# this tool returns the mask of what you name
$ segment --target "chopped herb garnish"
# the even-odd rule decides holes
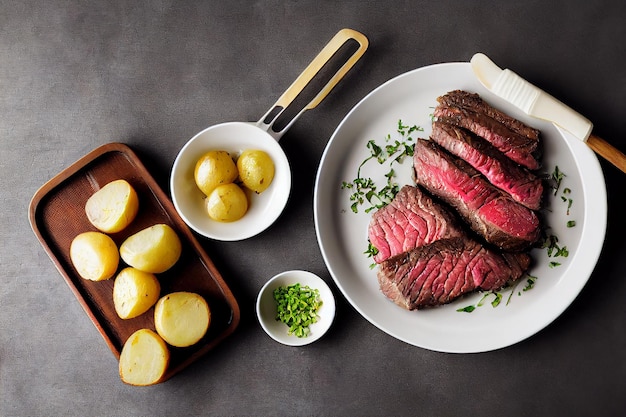
[[[319,290],[310,288],[297,283],[289,286],[281,286],[275,289],[273,293],[274,300],[277,302],[277,311],[276,320],[285,323],[289,328],[288,334],[302,338],[307,336],[310,332],[309,326],[318,321],[318,311],[322,304],[319,294]]]
[[[469,313],[473,312],[477,308],[482,307],[490,296],[493,295],[496,297],[490,303],[494,309],[501,303],[503,296],[502,292],[490,291],[483,295],[479,301],[474,305],[469,305],[465,307],[455,310],[458,312],[465,312]],[[510,295],[509,298],[510,300]],[[508,305],[508,300],[507,303]]]
[[[363,253],[367,255],[367,257],[374,257],[377,253],[378,255],[379,250],[368,240],[368,247],[366,251]],[[372,263],[371,265],[370,263],[370,269],[372,269],[377,265],[376,263]]]
[[[559,246],[558,242],[558,238],[554,235],[548,235],[544,240],[542,244],[542,248],[546,248],[548,257],[569,257],[569,252],[566,246]]]
[[[481,307],[483,305],[487,298],[490,294],[491,293],[488,293],[484,295],[483,296],[476,305],[477,307]]]
[[[494,299],[491,303],[492,307],[497,307],[500,303],[502,299],[502,294],[498,292],[499,293],[493,293],[495,294],[495,298]]]
[[[514,293],[515,293],[515,290],[519,283],[519,280],[515,282],[515,283],[511,289],[511,290],[507,299],[506,305],[508,306]],[[518,295],[522,294],[518,292]]]
[[[575,227],[576,223],[576,221],[572,220],[571,220],[567,222],[567,226],[568,228]]]
[[[378,249],[372,244],[372,243],[368,241],[368,248],[364,253],[368,255],[368,257],[372,257],[379,253]]]
[[[527,274],[527,283],[525,287],[524,287],[522,291],[528,291],[534,288],[535,282],[536,284],[537,277]]]
[[[558,166],[555,166],[555,168],[550,177],[552,179],[553,183],[554,195],[556,196],[560,187],[562,181],[565,176],[565,174],[561,172]]]
[[[341,188],[353,190],[350,198],[352,211],[358,214],[359,207],[368,204],[364,210],[366,214],[373,210],[382,208],[391,202],[401,188],[395,181],[396,173],[393,167],[393,163],[402,163],[405,157],[412,157],[414,152],[414,139],[411,135],[415,132],[420,132],[424,129],[415,125],[407,126],[399,119],[396,131],[402,136],[398,139],[393,139],[389,133],[385,138],[385,144],[381,146],[374,140],[369,140],[366,145],[370,155],[357,168],[357,177],[351,182],[342,182]],[[389,163],[389,171],[384,175],[386,179],[384,187],[379,188],[371,177],[361,177],[361,170],[370,160],[375,160],[380,164]]]
[[[455,310],[458,312],[465,312],[469,313],[473,312],[476,308],[474,305],[468,305],[468,306]]]
[[[554,268],[561,265],[561,263],[552,261],[552,262],[549,263],[549,268]]]

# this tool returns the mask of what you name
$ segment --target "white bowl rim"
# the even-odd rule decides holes
[[[289,270],[276,275],[266,282],[259,292],[256,302],[256,312],[259,323],[265,332],[273,339],[282,344],[290,346],[302,346],[315,342],[325,334],[331,326],[336,312],[335,298],[331,289],[324,280],[312,272],[301,270]],[[320,320],[310,326],[311,332],[307,337],[301,338],[294,335],[288,335],[288,327],[275,319],[276,311],[276,304],[273,298],[273,290],[282,285],[290,285],[297,283],[319,290],[323,303],[319,310]]]
[[[254,123],[242,122],[227,122],[211,126],[198,133],[184,145],[175,159],[170,176],[170,190],[174,207],[188,226],[196,232],[205,237],[223,241],[238,241],[252,237],[264,231],[276,221],[286,206],[291,190],[291,171],[289,162],[283,150],[275,139],[267,132]],[[228,223],[220,223],[209,218],[204,207],[204,196],[194,183],[193,174],[196,161],[208,150],[225,150],[235,157],[247,149],[259,149],[268,153],[275,164],[275,177],[269,188],[259,195],[247,190],[250,203],[249,209],[242,219]]]

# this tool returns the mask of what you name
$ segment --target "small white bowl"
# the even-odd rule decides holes
[[[290,346],[301,346],[309,344],[322,337],[330,327],[334,319],[336,307],[333,294],[326,282],[316,275],[310,272],[298,270],[282,272],[270,279],[261,289],[257,298],[256,309],[258,319],[262,327],[271,338],[280,343]],[[289,327],[282,322],[276,320],[277,304],[273,297],[273,293],[276,288],[295,284],[299,283],[303,286],[308,286],[312,289],[318,289],[322,304],[318,312],[319,318],[317,322],[310,325],[310,332],[308,336],[302,338],[288,334]]]
[[[170,181],[172,200],[176,209],[188,226],[201,235],[212,239],[224,241],[237,241],[247,239],[260,233],[273,224],[282,212],[288,200],[291,188],[291,172],[289,163],[284,152],[277,141],[268,133],[253,123],[237,122],[229,122],[212,126],[197,134],[181,149],[173,165]],[[238,221],[223,223],[210,219],[206,210],[205,196],[195,184],[194,171],[197,160],[209,150],[225,150],[235,157],[247,149],[257,149],[265,151],[273,160],[275,167],[275,176],[269,188],[260,194],[248,192],[249,202],[248,212]]]

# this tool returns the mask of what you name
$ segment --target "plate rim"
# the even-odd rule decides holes
[[[465,346],[443,347],[433,344],[420,343],[403,334],[398,334],[371,317],[365,309],[354,300],[342,283],[341,277],[337,276],[324,243],[320,204],[321,184],[323,179],[325,164],[335,142],[341,138],[342,128],[359,112],[360,108],[370,101],[380,90],[389,88],[389,84],[401,82],[403,78],[411,76],[418,72],[459,68],[458,71],[466,71],[471,65],[467,62],[444,62],[420,67],[398,75],[386,81],[365,95],[347,114],[338,125],[328,141],[321,158],[315,181],[314,198],[314,218],[317,241],[325,263],[334,281],[346,299],[365,319],[378,328],[393,337],[412,345],[435,351],[451,353],[477,353],[495,350],[510,346],[530,337],[545,328],[563,313],[580,293],[591,276],[599,258],[603,245],[599,244],[592,253],[587,254],[586,259],[591,260],[586,267],[585,278],[578,281],[578,283],[559,304],[557,308],[550,307],[550,317],[527,332],[502,343],[488,343],[472,347]],[[580,174],[585,196],[593,194],[593,200],[600,205],[593,210],[601,209],[602,218],[598,219],[599,227],[594,231],[589,231],[584,221],[581,237],[590,233],[594,234],[599,241],[603,243],[606,230],[607,204],[605,179],[599,162],[596,156],[583,142],[576,139],[567,132],[557,128],[558,132],[564,139],[572,154],[579,172],[581,164],[589,164],[585,172]],[[597,179],[601,179],[601,186],[588,187],[589,180],[582,181],[582,174],[592,170],[599,175]],[[590,199],[585,197],[584,213],[588,211]],[[502,101],[494,96],[489,99]]]

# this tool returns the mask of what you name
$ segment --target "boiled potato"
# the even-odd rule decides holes
[[[230,222],[238,220],[244,216],[248,209],[248,201],[245,193],[237,184],[231,183],[218,186],[209,195],[206,200],[206,208],[210,218],[220,222]]]
[[[158,300],[160,293],[160,283],[154,274],[142,271],[131,267],[127,267],[120,271],[115,280],[113,290],[113,300],[115,309],[119,317],[123,319],[130,319],[138,316],[144,313],[152,307]]]
[[[270,156],[265,152],[261,150],[245,150],[239,157],[237,161],[237,167],[240,178],[245,187],[257,193],[261,193],[267,189],[274,178],[275,168],[274,164]]]
[[[211,315],[209,307],[203,297],[198,294],[190,292],[174,292],[160,298],[155,305],[155,313],[154,320],[157,333],[168,343],[173,346],[180,347],[185,347],[190,346],[196,343],[205,335],[210,324]]]
[[[139,203],[137,194],[133,187],[125,180],[121,179],[110,182],[92,195],[87,201],[85,206],[85,210],[88,220],[99,230],[106,233],[115,233],[121,231],[133,221],[138,211]]]
[[[130,385],[141,386],[151,385],[160,381],[165,373],[169,364],[170,356],[169,348],[160,336],[150,329],[141,329],[134,332],[125,343],[120,354],[119,365],[119,373],[122,381]]]
[[[225,151],[214,150],[206,153],[197,161],[194,172],[194,178],[197,185],[204,194],[208,196],[217,186],[224,184],[232,183],[237,178],[238,174],[237,168],[229,153]]]
[[[90,231],[79,234],[75,237],[71,243],[70,248],[70,258],[74,266],[78,273],[82,278],[94,281],[99,281],[106,280],[113,277],[118,267],[120,254],[114,241],[107,235],[100,232]]]
[[[163,224],[157,224],[140,231],[130,236],[124,241],[120,247],[120,253],[121,257],[126,264],[142,271],[152,273],[160,273],[164,272],[173,266],[180,257],[182,250],[181,242],[175,231],[169,225]]]

